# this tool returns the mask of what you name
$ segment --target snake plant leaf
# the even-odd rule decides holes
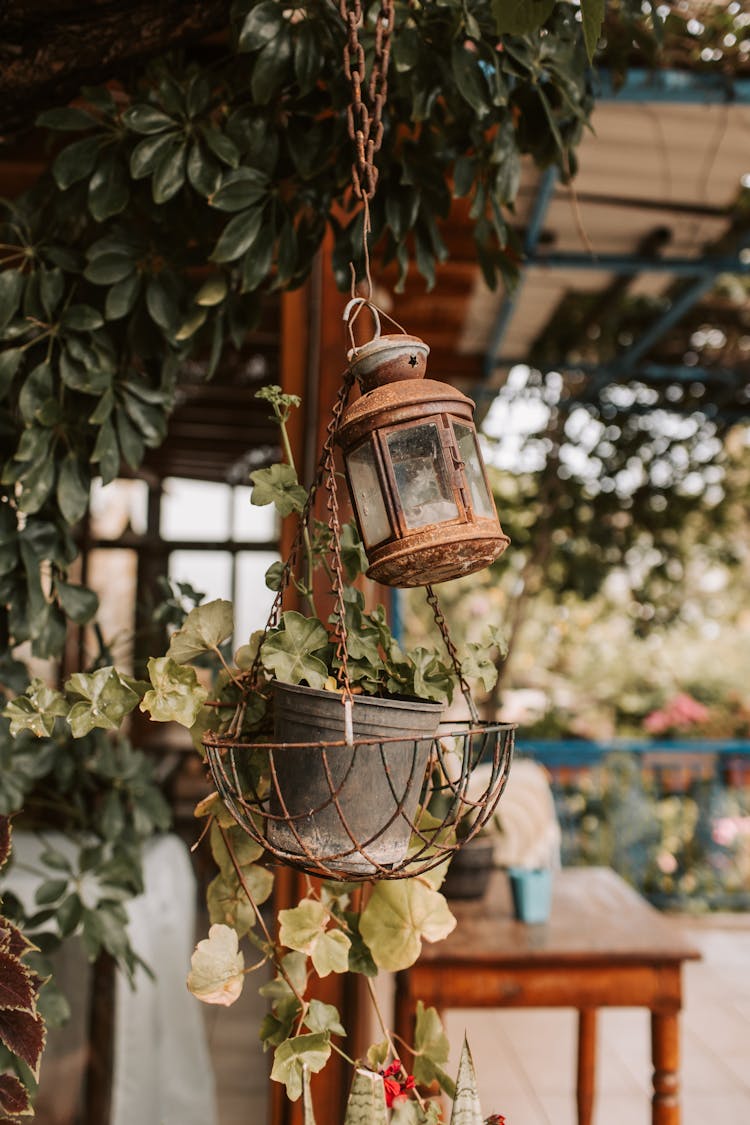
[[[304,680],[313,688],[324,688],[328,675],[328,668],[321,657],[325,656],[328,643],[328,636],[322,623],[317,618],[307,618],[295,611],[286,611],[282,616],[280,629],[268,637],[261,647],[261,658],[264,668],[278,679],[286,683],[297,684]]]
[[[483,1118],[478,1093],[476,1075],[470,1050],[465,1037],[463,1044],[460,1058],[456,1083],[456,1090],[451,1118],[450,1125],[483,1125]]]
[[[428,1086],[435,1080],[450,1097],[455,1097],[455,1084],[442,1067],[448,1062],[450,1048],[448,1039],[436,1009],[432,1007],[426,1009],[421,999],[417,1004],[415,1027],[415,1039],[414,1076],[417,1082]]]
[[[38,737],[50,737],[53,732],[56,717],[62,717],[67,714],[69,706],[62,694],[50,688],[40,678],[34,678],[25,694],[18,696],[7,704],[3,713],[10,721],[10,735],[15,738],[22,730],[29,730]]]
[[[344,1125],[387,1125],[388,1119],[384,1083],[381,1075],[359,1067],[355,1072],[345,1114]]]
[[[271,1079],[285,1084],[289,1099],[296,1102],[302,1094],[303,1068],[307,1067],[311,1073],[318,1073],[325,1065],[332,1051],[328,1033],[312,1033],[285,1040],[276,1048],[271,1075]]]
[[[345,1036],[346,1032],[342,1025],[339,1013],[335,1006],[316,999],[311,999],[305,1019],[305,1026],[312,1032],[325,1032]]]
[[[202,605],[196,606],[187,616],[183,625],[172,635],[167,655],[178,664],[185,664],[205,652],[217,649],[219,645],[231,636],[234,628],[232,602],[221,599],[217,599]]]
[[[316,1125],[312,1099],[310,1077],[310,1070],[306,1065],[303,1069],[303,1125]]]
[[[415,962],[420,953],[423,940],[434,942],[446,937],[455,927],[456,921],[442,895],[417,879],[392,882],[381,882],[375,888],[361,916],[360,931],[373,956],[373,960],[382,970],[397,971],[407,968]]]
[[[208,938],[199,942],[191,958],[191,968],[187,980],[188,989],[199,999],[206,1003],[228,1006],[235,1002],[241,993],[244,980],[244,957],[238,946],[238,934],[230,927],[221,923],[210,926]]]
[[[124,717],[131,712],[139,701],[140,695],[113,667],[107,666],[90,673],[74,673],[65,684],[65,692],[82,697],[70,708],[67,719],[73,734],[76,738],[82,737],[94,729],[118,729]]]
[[[257,506],[264,506],[272,503],[282,518],[294,512],[302,512],[308,494],[299,483],[295,469],[287,463],[278,463],[269,467],[253,471],[250,475],[253,486],[250,503]]]
[[[160,658],[150,658],[147,667],[153,690],[146,692],[139,708],[149,714],[153,720],[164,722],[174,721],[189,728],[193,726],[208,695],[207,690],[199,684],[195,671],[192,667],[183,667],[168,655]]]

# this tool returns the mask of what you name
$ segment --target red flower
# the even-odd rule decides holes
[[[399,1060],[395,1059],[389,1066],[380,1072],[384,1080],[385,1094],[387,1107],[391,1108],[397,1098],[405,1097],[407,1092],[415,1088],[415,1080],[413,1075],[408,1075]]]
[[[498,1114],[494,1114],[489,1117],[485,1121],[484,1125],[506,1125],[506,1120],[504,1116]]]

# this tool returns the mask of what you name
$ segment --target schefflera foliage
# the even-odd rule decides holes
[[[70,530],[86,512],[92,477],[109,482],[126,466],[132,472],[164,437],[180,365],[191,353],[201,354],[210,377],[229,341],[238,346],[259,318],[262,294],[301,285],[329,225],[334,229],[334,265],[342,286],[349,285],[349,262],[362,258],[362,219],[350,192],[352,145],[347,135],[346,108],[352,96],[341,65],[345,31],[336,4],[244,2],[234,5],[229,46],[199,66],[178,56],[158,60],[130,83],[84,90],[76,104],[40,115],[54,148],[51,168],[29,192],[0,213],[0,423],[7,452],[0,479],[0,603],[8,607],[3,639],[11,646],[30,639],[34,655],[48,658],[61,652],[67,620],[83,624],[97,612],[97,596],[67,578],[77,551]],[[513,276],[517,256],[505,220],[517,190],[521,153],[529,151],[540,164],[558,162],[566,174],[574,167],[574,148],[590,108],[582,33],[571,4],[544,5],[544,29],[511,22],[501,37],[498,5],[440,0],[430,4],[397,3],[378,190],[372,205],[373,242],[383,260],[397,259],[402,279],[411,260],[431,285],[436,263],[448,256],[439,229],[455,195],[468,198],[479,263],[490,285],[502,274]],[[368,5],[362,41],[370,52],[377,5]]]

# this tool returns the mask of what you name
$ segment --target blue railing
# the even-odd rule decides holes
[[[620,739],[599,743],[576,740],[521,739],[517,753],[535,758],[548,768],[562,831],[562,856],[564,865],[601,864],[611,865],[657,905],[698,911],[713,909],[750,909],[750,740],[688,740],[656,742],[648,740]]]

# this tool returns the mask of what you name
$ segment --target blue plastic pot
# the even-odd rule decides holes
[[[529,869],[510,867],[508,871],[515,915],[519,921],[535,924],[547,922],[550,914],[552,885],[552,872],[549,868]]]

